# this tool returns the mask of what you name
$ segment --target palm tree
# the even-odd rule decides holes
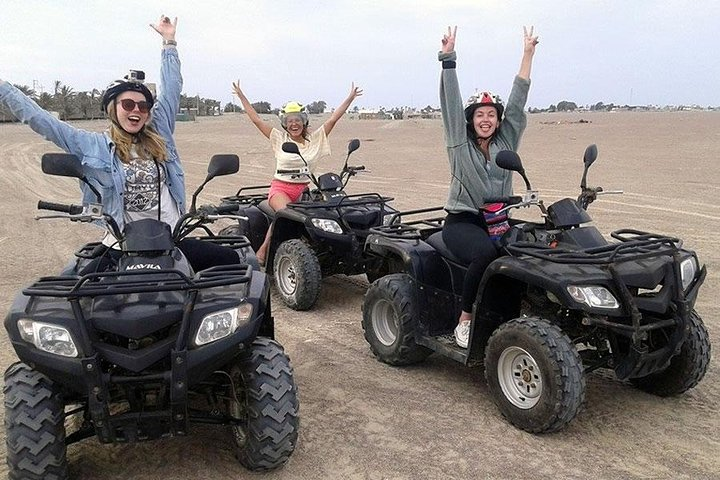
[[[95,118],[95,114],[97,111],[100,118],[103,115],[101,102],[102,100],[102,94],[104,93],[99,90],[94,88],[90,93],[91,103],[92,111],[91,109],[92,114],[91,118],[93,119]]]
[[[36,92],[30,87],[26,85],[13,85],[17,88],[27,96],[33,99],[37,98],[36,97]]]
[[[72,114],[74,110],[74,101],[76,94],[71,87],[64,85],[59,81],[55,82],[56,93],[54,97],[55,103],[60,114],[60,118],[63,120],[67,120]]]
[[[53,107],[53,96],[47,92],[43,92],[36,98],[36,103],[42,108],[46,110],[51,110]]]

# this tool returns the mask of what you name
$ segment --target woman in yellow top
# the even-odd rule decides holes
[[[330,155],[330,146],[327,138],[337,122],[344,114],[355,98],[362,95],[362,89],[352,84],[349,95],[322,125],[313,132],[308,129],[309,119],[306,109],[298,102],[288,102],[280,112],[280,119],[283,130],[278,129],[261,119],[241,89],[239,82],[233,82],[233,89],[249,118],[265,137],[269,139],[276,159],[276,172],[270,186],[268,201],[274,211],[284,208],[289,203],[298,201],[309,182],[307,175],[282,174],[277,171],[303,170],[305,165],[297,155],[283,152],[281,147],[283,143],[292,141],[298,145],[301,154],[308,164],[309,173],[313,173],[320,158]],[[259,263],[264,264],[271,235],[272,228],[269,228],[265,240],[256,253]]]

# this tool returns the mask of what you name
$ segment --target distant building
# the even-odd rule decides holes
[[[358,116],[359,119],[391,120],[393,116],[383,110],[375,110],[365,109],[359,111]]]

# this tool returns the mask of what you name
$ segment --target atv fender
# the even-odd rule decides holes
[[[278,246],[283,242],[290,239],[299,239],[307,235],[307,229],[305,225],[306,215],[300,213],[293,209],[286,208],[278,211],[274,222],[272,228],[273,229],[270,246],[267,258],[267,271],[272,271],[274,257]]]
[[[241,234],[248,237],[254,250],[257,250],[264,241],[267,231],[270,225],[270,221],[265,213],[264,213],[256,206],[240,207],[237,213],[239,216],[246,217],[238,220]]]
[[[387,273],[406,273],[419,283],[437,287],[450,284],[451,279],[449,268],[435,249],[423,241],[414,239],[393,239],[382,235],[372,234],[366,239],[365,250],[367,254],[376,257],[389,266],[394,268]]]
[[[613,287],[613,280],[610,274],[600,266],[592,265],[573,265],[549,262],[531,258],[522,258],[505,256],[497,259],[490,264],[483,275],[478,291],[478,304],[490,310],[499,311],[505,311],[508,307],[500,308],[498,304],[507,302],[506,293],[499,289],[498,285],[508,288],[524,290],[526,285],[530,285],[538,287],[552,293],[562,305],[575,310],[583,310],[589,313],[611,316],[624,316],[628,314],[622,307],[614,311],[606,309],[597,309],[576,301],[569,294],[566,287],[573,284],[582,285],[597,285]]]

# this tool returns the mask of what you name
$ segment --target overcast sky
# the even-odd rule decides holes
[[[720,16],[720,2],[713,0],[553,0],[321,0],[162,1],[158,0],[91,1],[80,0],[0,0],[0,78],[18,84],[42,86],[50,92],[56,79],[79,91],[102,88],[131,68],[145,70],[149,81],[158,80],[160,36],[147,25],[163,13],[179,19],[177,34],[186,94],[231,102],[230,82],[238,78],[251,101],[268,100],[274,108],[291,99],[306,103],[322,99],[334,107],[346,96],[353,81],[365,90],[355,103],[361,107],[440,105],[437,94],[440,66],[436,56],[447,25],[457,25],[458,72],[464,98],[476,88],[491,90],[506,98],[521,58],[523,25],[534,25],[540,40],[535,57],[528,106],[544,108],[564,99],[582,104],[606,103],[720,105],[720,44],[717,33]]]

